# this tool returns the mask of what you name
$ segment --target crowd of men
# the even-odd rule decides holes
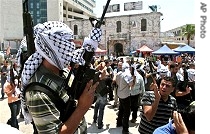
[[[16,77],[11,73],[12,69],[7,69],[9,75],[4,79],[5,65],[6,67],[9,61],[5,60],[5,64],[1,69],[2,89],[2,99],[4,99],[4,91],[9,96],[18,101],[18,104],[13,101],[9,105],[12,114],[10,119],[8,120],[8,124],[18,129],[17,116],[20,111],[20,99],[21,101],[21,111],[24,117],[26,124],[32,123],[34,127],[34,134],[61,133],[87,133],[87,125],[84,116],[93,103],[94,107],[93,123],[97,123],[98,129],[102,129],[104,125],[103,118],[106,111],[105,107],[108,101],[114,101],[113,107],[118,107],[118,113],[116,123],[116,127],[122,127],[122,134],[129,134],[129,122],[136,123],[137,118],[141,118],[139,123],[138,132],[142,134],[150,134],[159,132],[178,133],[194,133],[195,129],[195,109],[191,108],[195,106],[195,63],[194,58],[189,55],[185,55],[181,61],[161,58],[154,59],[146,56],[144,61],[134,61],[133,58],[117,59],[117,56],[110,59],[103,59],[103,57],[91,58],[90,62],[85,58],[97,48],[101,37],[94,37],[101,34],[101,30],[97,28],[93,28],[89,37],[84,39],[83,47],[75,50],[73,39],[73,32],[67,25],[61,22],[47,22],[35,26],[35,44],[36,50],[24,63],[21,68],[21,74],[18,72]],[[66,87],[66,77],[69,78],[64,73],[65,68],[74,78],[67,79],[71,89],[75,84],[83,89],[79,95],[75,98],[74,94],[70,94]],[[85,69],[89,71],[94,70],[95,76],[97,73],[97,78],[92,80],[87,79],[85,82],[81,79],[81,83],[77,83],[83,75]],[[169,123],[174,124],[169,129],[174,132],[169,132],[166,125]],[[142,109],[141,114],[137,115],[140,106]],[[25,39],[22,40],[23,44],[27,42]],[[66,106],[71,110],[65,110]],[[78,89],[74,89],[76,94]],[[22,82],[20,87],[19,81]],[[75,62],[72,66],[71,62]],[[18,82],[14,82],[16,78]],[[129,120],[130,116],[133,119]]]
[[[176,59],[173,61],[158,57],[156,61],[152,60],[154,58],[147,57],[143,63],[138,61],[133,61],[131,56],[124,59],[103,60],[103,57],[96,59],[95,64],[101,66],[101,64],[108,65],[107,68],[107,76],[112,77],[112,92],[108,94],[108,100],[112,101],[113,99],[114,103],[113,107],[116,107],[116,104],[119,103],[119,111],[117,120],[116,125],[118,127],[123,127],[123,133],[129,133],[129,118],[132,117],[130,122],[135,123],[138,117],[136,112],[141,105],[143,110],[140,115],[141,119],[139,127],[139,132],[144,134],[152,133],[155,129],[168,123],[168,119],[172,118],[173,111],[177,111],[181,112],[193,102],[195,101],[195,63],[194,58],[189,55],[185,54],[185,57],[182,56],[182,61],[177,63]],[[187,122],[195,122],[193,118]],[[113,95],[114,91],[114,100],[112,97]]]

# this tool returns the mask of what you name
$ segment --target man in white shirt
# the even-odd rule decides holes
[[[135,81],[135,76],[133,76],[131,75],[130,66],[128,63],[123,63],[122,66],[122,71],[118,72],[116,76],[116,84],[118,85],[117,94],[119,98],[120,103],[119,107],[119,111],[117,121],[117,127],[123,127],[122,133],[125,134],[129,134],[129,125],[130,107],[130,87],[132,87],[134,85]]]

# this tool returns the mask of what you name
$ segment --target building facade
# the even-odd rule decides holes
[[[103,34],[101,42],[99,48],[107,50],[108,54],[112,53],[116,55],[129,55],[133,51],[139,48],[143,45],[146,45],[154,50],[156,50],[161,47],[161,42],[168,41],[181,42],[179,43],[187,42],[186,38],[179,35],[181,27],[176,28],[165,32],[162,35],[160,32],[160,26],[162,13],[158,12],[151,12],[149,13],[144,13],[125,15],[105,17],[104,20],[106,25],[102,25]],[[28,0],[28,9],[32,16],[34,26],[38,23],[42,23],[46,21],[61,21],[67,24],[74,31],[75,39],[75,43],[80,47],[85,36],[88,36],[92,26],[89,20],[89,17],[94,17],[93,9],[96,5],[95,0],[32,0]],[[23,10],[23,5],[22,0],[0,0],[0,41],[1,45],[0,50],[5,50],[9,44],[15,44],[11,47],[18,48],[21,40],[24,36],[23,29],[23,20],[22,16]],[[195,42],[193,37],[190,45],[194,46]]]
[[[0,50],[4,50],[10,45],[12,46],[10,47],[16,48],[23,36],[23,27],[22,10],[22,0],[0,0],[0,45]],[[12,9],[14,10],[11,10]]]
[[[95,0],[35,0],[29,0],[28,3],[29,1],[28,7],[29,5],[29,10],[32,16],[34,25],[48,21],[55,21],[68,22],[75,19],[88,19],[89,17],[93,17],[96,15],[93,13],[93,9],[96,5]]]
[[[95,0],[28,0],[28,10],[32,17],[33,22],[33,26],[34,25],[48,21],[59,21],[67,23],[72,20],[77,19],[87,19],[90,17],[94,17],[93,9],[96,5]],[[0,0],[0,43],[1,45],[0,50],[5,50],[10,44],[12,48],[18,48],[22,39],[24,35],[23,30],[23,4],[24,0]]]
[[[188,42],[187,37],[185,36],[183,36],[182,31],[183,27],[186,27],[187,24],[182,26],[163,32],[161,35],[162,42],[176,42],[177,44],[182,43],[183,43],[187,44]],[[195,47],[195,34],[192,38],[191,36],[190,43],[189,45],[192,47]],[[193,25],[195,24],[190,24]]]
[[[147,13],[128,15],[105,17],[104,22],[105,20],[105,25],[102,25],[102,32],[103,34],[101,42],[99,47],[102,49],[107,49],[108,54],[113,54],[118,56],[123,55],[128,55],[131,53],[130,52],[134,51],[142,46],[146,44],[146,45],[154,50],[156,50],[160,47],[161,43],[160,36],[160,25],[162,13],[158,12],[150,12],[152,13]],[[67,23],[74,32],[76,42],[82,41],[85,36],[88,36],[91,29],[91,24],[89,20],[85,19],[83,20],[74,20],[68,23]]]

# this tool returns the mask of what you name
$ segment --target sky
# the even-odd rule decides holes
[[[195,4],[195,0],[142,0],[143,4],[143,9],[141,10],[133,10],[132,12],[124,11],[124,7],[123,3],[128,2],[133,2],[142,1],[140,0],[111,0],[110,3],[110,5],[115,4],[121,4],[120,7],[121,12],[117,12],[109,13],[106,14],[105,17],[121,15],[135,14],[142,13],[150,13],[151,11],[152,10],[148,7],[152,5],[157,5],[157,11],[162,13],[164,15],[160,18],[162,19],[163,17],[163,20],[161,22],[161,32],[163,32],[182,26],[186,24],[195,24],[195,14],[194,10]],[[98,18],[102,15],[103,10],[103,6],[105,6],[107,1],[108,0],[96,0],[96,7],[94,8],[94,12]]]

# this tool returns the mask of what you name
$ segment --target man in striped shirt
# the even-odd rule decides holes
[[[176,99],[172,96],[170,95],[173,91],[175,88],[175,83],[173,78],[169,77],[164,77],[161,81],[160,85],[160,89],[158,89],[158,87],[156,83],[152,83],[150,87],[151,91],[146,91],[143,96],[141,100],[141,104],[143,107],[143,113],[141,113],[141,118],[138,130],[140,134],[152,134],[154,130],[158,127],[168,123],[169,120],[172,115],[172,112],[177,109]]]
[[[91,38],[85,38],[82,47],[76,50],[73,40],[73,31],[65,23],[57,21],[50,21],[38,24],[34,28],[34,32],[35,40],[34,40],[36,51],[25,61],[23,69],[21,76],[22,92],[21,97],[21,102],[23,111],[24,119],[26,123],[33,123],[36,129],[38,134],[83,134],[87,133],[87,125],[84,116],[93,103],[95,90],[98,84],[97,81],[94,85],[93,80],[88,82],[82,91],[77,100],[74,93],[68,93],[68,88],[65,88],[66,79],[63,75],[63,70],[68,67],[69,67],[70,63],[78,64],[82,66],[86,64],[88,65],[90,61],[86,60],[89,55],[83,56],[89,52],[94,52],[98,45],[98,38],[94,37],[94,35],[100,35],[100,29],[93,28],[90,35]],[[68,102],[72,102],[69,107]],[[93,34],[97,32],[98,30],[99,34]],[[80,90],[78,88],[73,90]],[[70,110],[66,111],[68,107]],[[68,115],[65,113],[69,113]]]

